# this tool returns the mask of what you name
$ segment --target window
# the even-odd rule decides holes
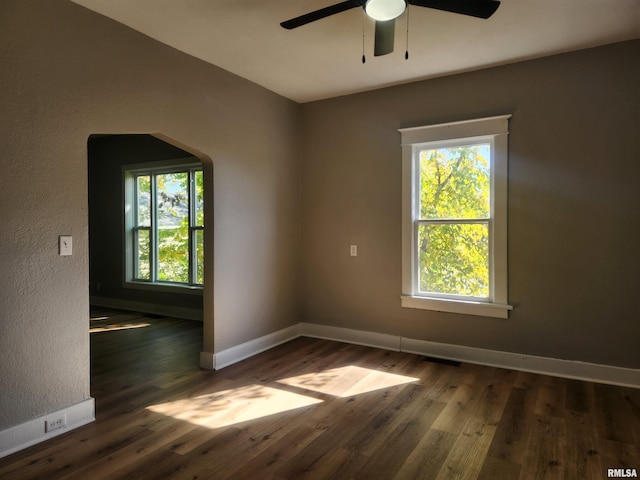
[[[407,307],[503,318],[507,318],[512,307],[507,304],[507,150],[508,121],[510,115],[406,129],[400,130],[403,150],[403,281],[402,307]]]
[[[204,210],[203,206],[204,194],[202,169],[200,163],[173,163],[159,162],[128,168],[124,171],[125,189],[125,261],[126,281],[129,286],[136,285],[170,286],[200,288],[204,281]]]

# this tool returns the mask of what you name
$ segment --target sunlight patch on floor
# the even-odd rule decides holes
[[[266,386],[255,384],[237,388],[146,407],[151,411],[169,416],[201,426],[211,428],[218,428],[257,419],[284,412],[321,403],[322,400]]]
[[[399,375],[351,365],[315,373],[306,374],[277,381],[286,385],[305,389],[340,397],[347,397],[414,382],[420,379]]]
[[[90,333],[95,333],[112,331],[142,328],[152,325],[148,323],[133,323],[131,324],[110,325],[90,327]]]

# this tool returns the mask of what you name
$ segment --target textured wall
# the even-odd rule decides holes
[[[213,160],[214,208],[207,218],[215,223],[215,313],[215,337],[217,351],[285,327],[298,321],[297,269],[299,224],[299,173],[296,146],[300,106],[240,78],[160,44],[117,23],[65,1],[7,0],[0,2],[0,244],[0,430],[89,398],[87,139],[94,133],[160,133],[202,152]],[[74,236],[74,256],[58,257],[57,238],[61,233]]]
[[[629,367],[640,367],[638,309],[633,300],[639,288],[640,254],[636,243],[640,229],[640,167],[637,138],[639,125],[640,41],[636,41],[303,105],[303,154],[302,307],[305,321],[460,345]],[[509,113],[514,114],[510,123],[509,200],[509,300],[515,307],[509,320],[502,320],[401,308],[401,153],[398,129]],[[358,244],[358,258],[349,257],[349,244]]]

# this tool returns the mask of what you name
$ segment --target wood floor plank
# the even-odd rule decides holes
[[[429,479],[436,478],[452,448],[458,436],[454,434],[447,432],[430,428],[423,435],[403,464],[393,477],[394,480]]]
[[[11,463],[4,462],[0,458],[0,478],[6,479],[18,480],[40,478],[59,478],[64,475],[68,469],[68,465],[79,462],[87,453],[88,449],[82,442],[72,441],[64,444],[49,441],[41,445],[39,451],[35,452],[31,455],[21,457],[15,454],[15,461]]]
[[[640,475],[640,447],[636,444],[630,444],[614,441],[607,439],[600,439],[600,449],[602,452],[601,460],[603,469],[603,472],[611,468],[635,468],[638,475]]]
[[[455,393],[447,403],[445,407],[433,424],[432,428],[450,432],[456,434],[460,434],[464,426],[469,421],[469,415],[480,395],[480,391],[476,386],[476,375],[472,374],[465,377],[462,384],[457,388]]]
[[[634,431],[633,426],[637,424],[630,403],[626,401],[624,393],[620,387],[600,384],[593,386],[593,390],[597,393],[595,402],[595,407],[599,413],[598,417],[599,421],[600,434],[605,438],[619,443],[636,444],[640,443],[640,432]]]
[[[129,466],[136,465],[142,460],[157,451],[165,448],[187,433],[193,429],[193,426],[182,423],[174,422],[172,426],[162,430],[162,435],[150,435],[141,440],[126,446],[108,454],[100,453],[97,457],[93,459],[85,457],[83,466],[60,478],[66,479],[83,478],[90,478],[93,480],[109,479],[114,477],[115,473]]]
[[[362,452],[371,458],[363,470],[358,473],[358,478],[374,478],[378,476],[382,478],[394,478],[401,469],[414,450],[420,443],[444,407],[444,403],[433,401],[423,402],[418,406],[416,401],[405,409],[411,415],[402,415],[385,436],[379,435],[375,438],[380,439],[384,438],[384,441],[375,442],[376,449],[370,448],[374,442],[370,443]],[[388,448],[391,444],[395,448]]]
[[[275,441],[270,442],[268,448],[261,449],[260,451],[245,461],[227,465],[225,469],[220,472],[221,478],[252,478],[256,472],[269,476],[273,475],[289,463],[307,446],[321,435],[321,431],[312,428],[306,426],[297,426],[287,432],[286,434]],[[286,475],[279,478],[289,478]]]
[[[602,464],[602,455],[601,446],[597,436],[596,428],[593,415],[578,413],[570,410],[564,418],[565,430],[565,452],[563,456],[564,460],[563,464],[564,478],[578,478],[588,480],[592,480],[601,479],[604,468]]]
[[[498,459],[494,457],[488,456],[485,459],[480,472],[476,480],[502,480],[519,479],[520,477],[521,465],[507,461]],[[580,477],[566,477],[567,479],[572,478],[582,478]]]
[[[447,480],[451,479],[468,480],[476,479],[479,475],[496,430],[495,426],[488,425],[478,420],[473,420],[467,424],[462,434],[458,436],[442,466],[435,480]]]
[[[517,464],[523,464],[525,460],[526,446],[533,417],[533,413],[535,402],[535,391],[528,389],[516,388],[512,388],[508,401],[494,436],[488,455]]]
[[[566,389],[567,381],[564,379],[544,376],[539,388],[539,392],[534,411],[535,414],[542,416],[551,416],[561,418],[564,416],[567,402],[567,387]]]
[[[541,417],[534,414],[529,434],[526,450],[525,464],[530,466],[521,472],[520,480],[562,480],[564,477],[564,446],[566,442],[563,436],[563,420],[552,417]]]
[[[56,479],[215,479],[301,480],[305,479],[446,480],[454,479],[481,480],[545,479],[592,480],[606,478],[606,468],[640,468],[640,390],[467,364],[457,364],[415,355],[311,338],[297,339],[216,372],[200,370],[198,364],[202,341],[202,323],[107,309],[93,309],[91,321],[91,394],[96,400],[96,422],[0,459],[0,477],[11,480]]]
[[[581,413],[589,413],[593,407],[592,402],[592,398],[593,394],[592,385],[576,380],[565,380],[566,390],[566,409],[569,410]]]
[[[299,479],[303,480],[321,480],[339,478],[341,468],[349,459],[352,455],[351,451],[341,448],[334,449],[323,459],[324,461],[316,465],[314,469],[310,470]]]
[[[382,430],[387,426],[392,418],[393,407],[381,410],[375,407],[381,404],[399,406],[412,394],[411,390],[402,386],[395,386],[387,389],[380,393],[364,394],[358,398],[332,399],[331,405],[325,404],[319,407],[318,411],[324,413],[313,426],[317,430],[322,432],[315,440],[299,451],[295,458],[276,473],[285,478],[298,478],[317,468],[329,454],[332,449],[343,448],[353,452],[357,451],[361,453],[378,434]]]
[[[447,402],[455,395],[457,390],[462,383],[465,376],[465,372],[459,368],[451,366],[435,364],[427,364],[433,371],[433,376],[430,381],[424,382],[424,386],[428,387],[425,393],[428,397],[438,401]]]
[[[481,471],[486,457],[495,435],[500,419],[508,401],[510,389],[503,388],[500,382],[493,383],[489,375],[476,374],[474,378],[478,380],[472,384],[477,392],[476,399],[467,405],[467,414],[463,416],[465,421],[440,470],[435,478],[445,480],[452,478],[469,480],[477,478]]]

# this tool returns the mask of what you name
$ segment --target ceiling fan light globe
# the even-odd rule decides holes
[[[365,7],[365,11],[369,17],[377,21],[388,21],[397,18],[403,13],[406,8],[406,4],[405,0],[367,0]]]

